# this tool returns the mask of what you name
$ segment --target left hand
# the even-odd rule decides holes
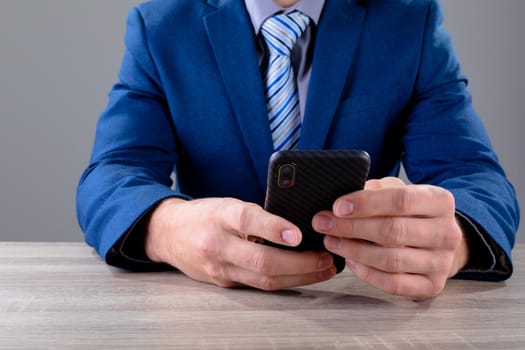
[[[404,296],[416,300],[421,300],[436,296],[443,290],[448,279],[454,275],[467,263],[468,251],[465,238],[455,216],[455,205],[453,195],[443,188],[427,185],[406,185],[398,178],[385,178],[380,180],[368,180],[364,190],[343,196],[335,201],[332,212],[324,211],[317,214],[313,220],[313,226],[316,231],[326,234],[324,241],[326,248],[330,251],[346,258],[347,265],[357,277],[369,284],[389,294]]]

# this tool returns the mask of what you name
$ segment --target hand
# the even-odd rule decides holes
[[[420,300],[436,296],[443,290],[448,278],[454,275],[467,263],[468,249],[459,224],[456,220],[454,199],[451,193],[439,187],[426,185],[407,185],[397,178],[386,178],[381,180],[371,180],[366,183],[365,189],[342,197],[335,201],[332,212],[322,212],[316,215],[313,220],[314,229],[327,235],[324,242],[328,250],[346,258],[347,265],[357,277],[389,294],[405,296],[415,300]]]
[[[190,201],[178,199],[169,199],[164,201],[153,211],[146,231],[145,242],[146,253],[151,260],[170,264],[194,279],[226,287],[245,285],[265,290],[275,290],[314,283],[329,279],[335,275],[336,271],[331,254],[324,252],[298,252],[280,249],[253,242],[259,238],[285,245],[294,246],[300,244],[301,232],[296,226],[281,218],[265,211],[259,206],[234,199],[205,199]]]

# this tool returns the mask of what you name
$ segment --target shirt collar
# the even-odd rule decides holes
[[[290,12],[294,10],[298,10],[310,17],[313,22],[317,25],[325,2],[325,0],[300,0],[294,5],[285,9],[280,7],[272,0],[245,0],[245,4],[255,33],[259,33],[262,23],[269,17],[278,12],[283,11],[286,13]]]

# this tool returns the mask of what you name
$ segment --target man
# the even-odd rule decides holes
[[[252,236],[291,246],[299,244],[302,235],[296,226],[263,210],[268,159],[275,149],[366,149],[373,159],[369,179],[364,190],[338,198],[331,211],[318,213],[311,222],[315,230],[326,235],[323,242],[330,252],[343,256],[355,276],[388,293],[420,300],[438,295],[450,277],[502,280],[512,275],[511,252],[520,215],[515,194],[497,160],[487,136],[474,110],[449,39],[442,27],[442,16],[438,3],[432,0],[408,1],[187,0],[153,0],[132,10],[129,14],[125,54],[119,78],[110,95],[110,101],[99,121],[92,159],[81,180],[78,191],[78,217],[86,239],[109,264],[136,270],[153,270],[172,266],[197,280],[227,287],[246,285],[270,291],[328,280],[336,274],[331,254],[324,252],[295,252],[258,244],[247,238]],[[288,104],[276,107],[273,88],[283,76]],[[283,122],[292,125],[285,133],[272,125],[278,109],[290,111]],[[401,161],[413,186],[396,179]],[[171,188],[171,171],[176,173],[176,186]]]

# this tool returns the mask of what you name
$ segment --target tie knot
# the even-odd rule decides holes
[[[271,16],[264,22],[261,29],[261,33],[267,43],[271,55],[289,56],[292,49],[298,39],[309,25],[310,19],[311,18],[296,10],[286,14],[282,13]]]

